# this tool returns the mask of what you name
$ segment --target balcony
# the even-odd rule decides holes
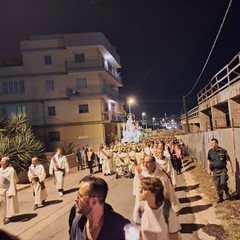
[[[118,113],[106,112],[101,113],[103,114],[103,120],[108,121],[124,122],[125,122],[126,118],[124,114],[125,113]]]
[[[66,61],[66,71],[69,73],[79,72],[83,72],[88,71],[86,72],[97,71],[106,71],[122,85],[122,79],[120,73],[119,73],[108,65],[103,63],[105,62],[102,60],[90,60],[80,63],[73,62],[69,61]]]
[[[108,85],[90,85],[85,88],[67,88],[67,94],[69,98],[74,98],[79,97],[77,98],[92,97],[97,96],[102,97],[105,95],[108,97],[117,101],[121,100],[121,97],[118,91],[110,86]]]

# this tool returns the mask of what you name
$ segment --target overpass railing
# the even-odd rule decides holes
[[[194,118],[199,116],[199,107],[197,106],[193,108],[187,112],[188,119]],[[185,120],[185,114],[182,114],[181,116],[181,120]]]
[[[198,105],[202,103],[226,88],[240,79],[240,51],[232,60],[215,75],[210,81],[197,95],[198,101]]]

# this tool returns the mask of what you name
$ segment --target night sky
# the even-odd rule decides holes
[[[0,59],[13,58],[20,52],[20,41],[28,39],[32,35],[91,32],[103,32],[120,55],[122,67],[121,72],[124,86],[120,92],[126,96],[134,96],[137,102],[132,105],[132,110],[139,118],[142,112],[146,112],[149,119],[153,117],[160,117],[164,115],[178,114],[182,113],[182,96],[188,94],[199,76],[212,46],[230,1],[226,0],[0,0]],[[186,99],[188,110],[197,105],[197,94],[221,68],[223,68],[240,50],[240,0],[233,0],[229,13],[207,66],[199,82],[193,92]]]

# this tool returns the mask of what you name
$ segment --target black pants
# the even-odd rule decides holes
[[[94,173],[93,172],[93,169],[92,164],[93,166],[93,161],[91,160],[89,161],[88,162],[88,166],[90,170],[90,174]]]
[[[178,158],[174,157],[172,161],[173,167],[177,173],[180,173],[181,171],[182,166],[182,162],[180,158]]]

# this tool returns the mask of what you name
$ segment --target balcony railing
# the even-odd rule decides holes
[[[68,97],[80,97],[93,96],[102,95],[106,95],[116,100],[121,100],[121,97],[119,93],[116,89],[112,88],[108,85],[90,85],[85,88],[67,88],[67,93]]]
[[[207,100],[219,92],[223,90],[240,79],[240,51],[232,60],[232,61],[219,71],[203,89],[197,94],[198,100],[198,104],[200,104]]]
[[[107,121],[111,121],[124,122],[126,120],[125,117],[124,113],[117,113],[107,112],[103,112],[103,120]]]
[[[105,70],[113,77],[119,82],[122,84],[122,79],[120,73],[119,73],[115,70],[105,65],[103,60],[90,60],[80,63],[78,63],[70,61],[66,61],[66,69],[68,72],[85,71],[100,71]]]

